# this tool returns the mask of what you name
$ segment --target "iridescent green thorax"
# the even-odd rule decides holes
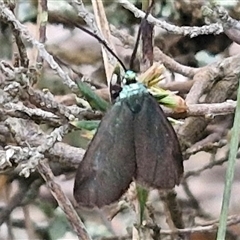
[[[122,106],[127,105],[128,109],[130,109],[134,114],[139,112],[140,110],[141,112],[143,102],[145,98],[145,96],[148,96],[149,94],[147,90],[143,84],[136,82],[138,83],[134,83],[127,85],[125,85],[119,95],[119,96],[116,101],[115,105],[120,106],[118,105]]]
[[[118,100],[124,99],[126,98],[130,98],[132,96],[137,95],[141,95],[143,93],[148,93],[147,89],[146,88],[143,84],[136,82],[138,83],[134,83],[127,85],[125,85],[122,89],[122,90],[119,95]]]

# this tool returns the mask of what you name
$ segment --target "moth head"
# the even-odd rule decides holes
[[[119,66],[115,67],[114,72],[113,72],[110,84],[110,87],[111,101],[114,103],[117,98],[118,97],[120,92],[121,92],[124,85],[127,85],[138,82],[137,81],[137,75],[134,71],[128,70],[125,73],[123,77],[122,77],[121,73],[120,68]]]
[[[125,73],[124,77],[123,82],[124,85],[128,85],[134,83],[138,82],[137,81],[137,74],[134,72],[130,70],[127,70]]]

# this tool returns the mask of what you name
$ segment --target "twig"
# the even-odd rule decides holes
[[[97,1],[93,0],[92,0],[92,4],[94,12],[97,25],[100,30],[102,34],[105,38],[109,44],[109,45],[114,52],[115,52],[114,46],[111,40],[111,36],[108,23],[103,5],[102,1],[100,0]],[[103,46],[101,46],[102,48],[103,58],[105,69],[106,74],[108,83],[108,87],[109,86],[111,78],[114,68],[116,64],[116,58],[115,61],[111,58],[112,59],[110,63],[109,58],[108,54],[109,54]]]
[[[36,235],[34,229],[34,225],[30,217],[30,215],[29,206],[23,206],[22,208],[23,210],[24,218],[26,229],[27,234],[29,239],[35,239],[36,237]]]
[[[39,0],[38,3],[38,11],[37,20],[37,24],[39,27],[39,42],[43,44],[45,43],[46,39],[46,27],[48,20],[48,11],[47,0]],[[39,55],[38,55],[37,59],[37,63],[38,69],[43,63],[43,58]]]
[[[217,220],[216,223],[210,224],[204,224],[204,225],[191,228],[180,229],[176,229],[174,232],[175,233],[181,233],[185,234],[189,233],[204,232],[212,232],[217,230],[219,226],[219,224]],[[240,223],[240,216],[239,216],[233,215],[235,216],[229,216],[227,222],[227,226],[231,226]],[[166,235],[168,235],[172,233],[172,231],[170,230],[161,230],[161,234]]]
[[[61,141],[63,136],[68,132],[68,124],[67,124],[55,129],[50,135],[46,135],[43,143],[36,147],[26,146],[28,147],[10,146],[9,144],[5,151],[3,150],[0,151],[0,166],[3,170],[6,167],[12,167],[12,161],[18,164],[20,163],[21,169],[20,175],[24,175],[25,177],[29,177],[31,172],[35,171],[35,169],[39,162],[41,160],[45,157],[45,153],[49,151],[57,141]],[[11,119],[7,119],[10,132],[12,132],[14,137],[19,141],[17,137],[18,137],[18,132],[26,132],[21,129],[21,123],[14,121],[19,125],[15,126],[12,124]],[[28,123],[28,128],[29,128],[32,136],[34,133],[39,135],[39,132],[31,132],[35,128]],[[14,130],[14,126],[16,129],[16,131]],[[41,136],[41,138],[43,137],[45,136]]]
[[[229,100],[221,103],[197,104],[187,104],[188,110],[186,113],[179,114],[175,114],[175,116],[178,116],[182,118],[186,118],[188,116],[192,116],[196,117],[198,116],[202,116],[209,119],[213,119],[215,116],[222,115],[226,115],[231,114],[235,112],[236,102],[236,101]],[[171,110],[164,108],[166,115],[170,115],[174,113]]]
[[[54,96],[50,92],[37,90],[30,86],[31,80],[29,74],[25,72],[23,68],[12,68],[12,66],[8,65],[4,61],[0,61],[0,70],[2,71],[6,78],[4,89],[4,93],[9,94],[4,97],[5,102],[9,103],[10,102],[15,101],[20,98],[20,100],[25,101],[28,99],[30,103],[31,103],[35,106],[40,108],[46,111],[51,112],[62,117],[60,118],[66,118],[71,121],[75,118],[72,114],[76,115],[82,113],[84,110],[76,106],[69,108],[64,105],[59,103],[55,101]],[[74,110],[73,114],[70,111]]]
[[[9,24],[12,29],[12,33],[14,37],[14,41],[15,43],[13,46],[13,58],[15,58],[15,66],[21,66],[28,69],[29,61],[27,53],[27,50],[20,36],[19,31],[15,29],[13,24],[11,23],[9,23]],[[9,4],[8,6],[14,15],[14,12],[19,12],[18,11],[19,7],[19,5],[17,2],[15,7],[12,3],[11,7]],[[18,53],[16,53],[16,50],[18,50]],[[15,11],[14,11],[14,7],[15,9]]]
[[[168,236],[174,234],[185,234],[196,233],[213,232],[217,230],[219,225],[218,222],[219,221],[211,221],[203,225],[190,228],[178,229],[173,230],[175,231],[162,229],[161,230],[160,232],[161,236]],[[240,223],[240,216],[234,215],[228,217],[227,225],[230,226]],[[105,240],[114,240],[131,239],[131,236],[125,236],[123,237],[108,237],[102,238]]]
[[[14,116],[17,117],[17,113],[21,112],[25,114],[27,114],[27,116],[31,118],[35,118],[42,121],[46,120],[47,121],[54,123],[54,122],[59,124],[60,122],[60,118],[54,114],[50,112],[37,108],[29,108],[25,106],[20,102],[18,104],[9,102],[11,103],[8,103],[4,104],[4,108],[2,111],[6,114],[10,116]],[[23,114],[19,117],[24,118]]]
[[[204,100],[205,103],[216,103],[223,102],[232,97],[238,86],[238,78],[240,70],[240,60],[239,62],[240,55],[235,55],[235,56],[228,58],[222,60],[216,63],[212,64],[200,69],[198,73],[194,77],[195,82],[187,96],[186,101],[187,105],[192,104],[196,104],[203,95],[205,95]],[[183,151],[191,145],[196,142],[201,138],[202,134],[212,119],[199,117],[199,118],[191,117],[186,119],[183,125],[179,128],[178,132],[181,137],[182,147]],[[226,89],[226,91],[221,91],[221,89]]]
[[[167,30],[167,32],[186,36],[187,34],[191,37],[195,37],[199,35],[212,34],[219,34],[223,32],[223,28],[221,24],[217,23],[200,27],[188,27],[184,26],[180,27],[170,24],[165,21],[156,19],[152,15],[148,15],[147,20],[148,22],[153,24],[166,30]],[[131,3],[130,1],[126,0],[117,0],[117,2],[130,11],[138,18],[144,18],[145,14],[144,12],[140,10]]]
[[[101,32],[97,26],[93,15],[87,11],[83,4],[82,0],[74,0],[68,3],[75,7],[73,8],[77,10],[78,16],[82,18],[87,24],[91,30],[94,34],[95,35],[102,39],[107,43],[107,42],[102,35]],[[109,63],[113,66],[115,66],[116,59],[114,59],[109,51],[106,51],[106,52],[108,59]],[[111,44],[109,47],[111,48]],[[108,75],[107,77],[109,77]]]
[[[199,68],[195,68],[186,66],[181,64],[177,62],[173,59],[162,52],[159,48],[155,47],[154,48],[154,61],[163,63],[165,67],[171,71],[181,74],[184,76],[191,78],[193,78],[196,73],[201,69]],[[126,33],[117,29],[112,25],[110,26],[113,36],[114,36],[120,39],[123,44],[129,46],[134,46],[135,41],[134,37],[133,37]]]
[[[17,207],[20,206],[26,194],[29,190],[30,189],[29,186],[33,183],[34,179],[30,178],[29,181],[20,181],[20,186],[18,192],[16,193],[15,194],[8,203],[8,205],[0,211],[0,226],[3,224],[10,215],[13,210]]]
[[[159,61],[163,63],[165,67],[171,71],[181,74],[184,76],[191,78],[195,77],[193,76],[202,68],[196,68],[185,66],[179,63],[170,57],[163,53],[160,49],[155,47],[154,50],[154,59],[155,61]]]
[[[196,176],[200,175],[203,171],[208,170],[214,167],[215,166],[219,166],[223,164],[223,163],[227,161],[227,158],[225,157],[219,160],[212,161],[202,167],[197,170],[191,171],[189,171],[185,173],[183,179],[184,177],[184,181],[185,180],[190,177],[192,176]]]
[[[39,55],[47,61],[52,69],[55,70],[62,79],[64,84],[68,86],[74,93],[78,90],[77,86],[75,83],[69,76],[57,63],[52,56],[48,52],[45,48],[44,45],[32,37],[26,27],[19,22],[13,14],[6,6],[2,0],[0,2],[0,18],[8,19],[6,20],[11,23],[12,23],[15,29],[18,30],[21,35],[21,37],[27,41],[32,43],[38,50],[39,51]]]
[[[29,154],[29,147],[9,147],[8,149],[0,150],[0,156],[1,168],[4,163],[9,162],[9,158],[15,162],[16,161],[18,163],[22,161],[25,161],[31,157],[30,153],[33,154],[33,158],[37,156],[35,152],[37,146],[40,146],[46,144],[48,136],[35,124],[33,124],[26,120],[13,118],[8,118],[5,122],[5,127],[8,126],[8,130],[7,133],[9,134],[13,133],[14,138],[20,139],[22,143],[27,142],[31,146],[31,151]],[[76,168],[80,162],[82,158],[85,151],[81,148],[73,147],[67,144],[61,142],[57,142],[49,149],[44,154],[44,156],[50,159],[54,162],[59,162],[63,166],[67,167]],[[6,135],[6,128],[0,128],[1,134]],[[28,128],[24,127],[28,125]]]
[[[200,204],[195,197],[190,189],[189,185],[187,181],[182,181],[181,183],[183,187],[185,192],[189,199],[188,202],[190,202],[190,205],[196,210],[199,217],[202,217],[209,218],[209,214],[203,210]]]
[[[172,231],[173,232],[172,237],[176,238],[178,237],[182,238],[184,236],[177,236],[174,234],[174,230],[175,228],[179,228],[183,229],[184,227],[183,219],[182,217],[182,213],[179,207],[176,196],[177,196],[176,192],[173,190],[169,191],[158,192],[160,193],[160,197],[164,204],[165,213],[166,213],[167,222],[169,226],[169,227]]]
[[[59,206],[61,207],[73,228],[79,238],[85,240],[90,240],[91,238],[87,232],[84,225],[79,217],[75,211],[71,203],[68,198],[67,198],[59,185],[54,181],[54,177],[52,172],[48,164],[43,162],[40,162],[38,166],[38,170],[39,172],[46,182],[46,183],[52,194],[57,201]]]

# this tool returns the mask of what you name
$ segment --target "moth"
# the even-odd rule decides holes
[[[154,98],[143,84],[137,81],[137,74],[128,69],[123,77],[113,75],[116,82],[112,83],[110,87],[112,99],[114,103],[104,116],[77,169],[74,186],[74,196],[78,204],[87,207],[91,208],[96,206],[100,208],[116,201],[123,195],[128,188],[130,183],[134,180],[145,186],[160,189],[170,189],[179,184],[183,171],[183,160],[178,138],[171,124],[166,117],[162,109]],[[105,45],[104,40],[99,41]]]
[[[153,188],[162,189],[170,189],[179,184],[183,171],[183,161],[179,142],[176,133],[158,103],[148,91],[144,85],[136,81],[135,73],[131,71],[127,71],[124,78],[125,84],[119,93],[112,108],[107,111],[100,124],[83,158],[78,167],[75,179],[74,192],[74,197],[79,204],[86,207],[102,207],[118,200],[127,189],[132,181],[135,180],[139,183]]]

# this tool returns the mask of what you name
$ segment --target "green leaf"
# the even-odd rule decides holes
[[[105,112],[109,106],[109,103],[100,97],[95,93],[94,92],[87,84],[81,81],[78,81],[77,84],[79,89],[82,94],[86,99],[89,103],[92,108],[100,111]]]
[[[220,218],[218,231],[217,236],[217,240],[220,240],[225,239],[226,232],[228,223],[227,225],[230,200],[231,196],[231,192],[233,184],[234,176],[238,150],[239,146],[240,134],[240,130],[239,126],[240,122],[240,87],[238,87],[237,98],[237,104],[234,119],[233,127],[231,131],[230,149],[229,151],[228,162],[225,179],[224,191],[223,196],[221,213]],[[240,79],[239,82],[240,84]]]
[[[75,121],[71,122],[72,125],[80,129],[82,129],[90,131],[97,129],[100,123],[100,120],[83,120],[79,121]]]
[[[137,190],[137,195],[139,203],[140,216],[140,220],[139,224],[141,225],[143,221],[144,216],[144,212],[146,204],[148,197],[148,193],[150,192],[146,189],[137,184],[136,188]]]

